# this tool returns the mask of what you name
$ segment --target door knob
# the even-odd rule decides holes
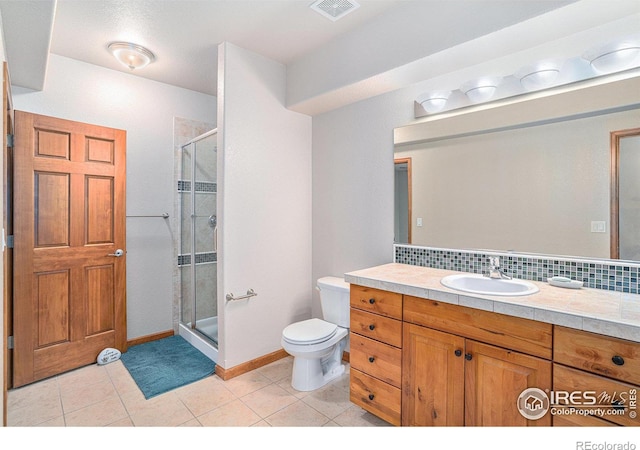
[[[119,257],[123,256],[124,252],[122,249],[117,249],[114,253],[106,255],[109,256]]]

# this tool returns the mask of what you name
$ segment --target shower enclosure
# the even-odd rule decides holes
[[[178,194],[180,201],[180,240],[178,262],[180,277],[180,319],[179,332],[185,339],[212,359],[217,361],[218,335],[217,280],[217,218],[216,214],[217,202],[217,131],[213,130],[195,138],[181,146],[181,168],[178,183]]]

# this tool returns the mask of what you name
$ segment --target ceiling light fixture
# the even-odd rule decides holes
[[[418,97],[417,102],[429,113],[435,113],[441,111],[445,106],[451,94],[451,91],[435,91]]]
[[[500,77],[485,77],[467,82],[461,86],[460,90],[468,97],[471,102],[476,103],[484,102],[492,98],[498,86],[503,79]]]
[[[155,60],[155,55],[146,48],[136,44],[125,42],[113,42],[108,45],[108,49],[119,62],[127,67],[131,70],[142,68]]]
[[[530,91],[537,90],[549,87],[555,82],[560,72],[561,64],[557,61],[543,61],[532,65],[527,66],[519,70],[514,76],[518,79],[525,90]]]
[[[628,69],[640,64],[640,41],[625,40],[627,41],[610,43],[606,45],[587,51],[583,56],[597,72],[606,74]]]

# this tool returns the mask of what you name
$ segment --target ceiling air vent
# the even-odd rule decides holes
[[[335,21],[343,17],[349,13],[360,7],[360,6],[355,0],[317,0],[309,7],[330,20]]]

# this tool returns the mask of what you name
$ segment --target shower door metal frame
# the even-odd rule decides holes
[[[196,322],[196,255],[196,201],[195,190],[196,182],[195,178],[196,170],[196,163],[197,143],[213,135],[217,134],[217,128],[204,133],[191,140],[181,146],[182,152],[188,146],[193,144],[193,148],[191,158],[191,165],[190,169],[191,173],[190,192],[190,232],[191,236],[190,249],[190,263],[191,267],[190,274],[191,290],[190,294],[191,312],[191,329],[197,331]],[[214,241],[214,249],[217,247]]]

